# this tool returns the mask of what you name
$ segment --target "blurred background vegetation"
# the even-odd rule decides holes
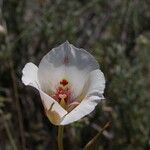
[[[111,125],[103,134],[100,138],[97,145],[98,150],[150,150],[150,0],[55,0],[0,0],[0,150],[53,150],[57,149],[56,141],[57,133],[57,128],[51,124],[45,116],[43,107],[41,103],[40,97],[37,91],[30,87],[25,87],[21,81],[22,69],[26,63],[30,61],[38,65],[42,57],[52,48],[57,46],[67,40],[76,46],[86,49],[96,57],[100,64],[102,70],[106,77],[107,83],[105,93],[106,100],[99,105],[93,113],[81,120],[66,127],[64,139],[66,149],[71,150],[81,150],[86,143],[97,133],[106,122],[111,121]]]

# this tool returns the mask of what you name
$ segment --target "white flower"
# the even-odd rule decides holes
[[[53,49],[47,54],[43,58],[40,63],[38,67],[31,62],[26,64],[22,72],[23,72],[22,81],[25,85],[29,85],[35,87],[39,91],[45,110],[47,116],[52,123],[56,125],[65,125],[71,123],[80,119],[94,110],[95,106],[100,102],[103,97],[103,94],[105,86],[105,79],[103,74],[99,68],[98,64],[94,57],[84,49],[80,49],[75,47],[68,42],[66,42]]]

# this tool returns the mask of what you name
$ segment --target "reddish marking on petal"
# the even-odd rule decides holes
[[[65,56],[64,58],[64,62],[63,62],[66,66],[69,62],[69,60],[68,56]]]
[[[68,83],[68,81],[64,79],[61,81],[60,80],[60,84],[64,86],[66,86]]]

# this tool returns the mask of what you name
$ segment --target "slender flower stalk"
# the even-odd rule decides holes
[[[58,140],[58,150],[64,150],[63,147],[63,136],[64,130],[64,126],[58,126],[58,138],[57,136]]]

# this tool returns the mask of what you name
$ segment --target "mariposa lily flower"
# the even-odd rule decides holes
[[[38,67],[31,62],[26,64],[22,72],[23,72],[22,81],[25,85],[29,85],[35,87],[39,91],[45,110],[46,115],[53,124],[58,125],[65,125],[71,123],[80,119],[88,114],[94,110],[96,105],[104,98],[103,94],[105,86],[105,80],[104,76],[102,72],[99,68],[98,64],[94,57],[84,49],[77,48],[68,42],[66,42],[55,48],[54,48],[43,57]]]

